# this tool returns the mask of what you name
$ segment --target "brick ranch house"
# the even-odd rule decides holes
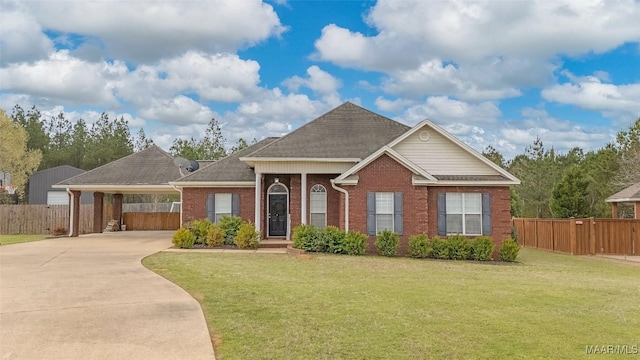
[[[375,234],[387,228],[400,234],[400,254],[406,254],[409,236],[420,233],[445,236],[449,234],[490,235],[498,248],[511,233],[509,185],[519,184],[519,180],[429,120],[425,120],[412,128],[347,102],[281,138],[269,138],[169,183],[182,194],[181,224],[201,217],[216,221],[225,215],[236,215],[254,223],[265,239],[289,239],[292,228],[300,224],[313,224],[321,227],[332,225],[344,230],[356,230],[369,235],[367,252],[375,252]]]

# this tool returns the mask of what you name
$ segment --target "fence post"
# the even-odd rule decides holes
[[[534,247],[537,248],[538,248],[538,231],[537,218],[535,218],[534,221]]]
[[[570,249],[571,255],[575,255],[576,249],[576,235],[577,231],[576,226],[576,219],[572,218],[571,220],[570,218]]]
[[[596,218],[593,217],[589,218],[590,224],[590,239],[589,254],[591,255],[595,255],[596,244],[595,229],[595,219]]]
[[[554,219],[551,219],[551,230],[552,236],[551,240],[552,244],[552,252],[555,252],[555,238],[554,223]]]

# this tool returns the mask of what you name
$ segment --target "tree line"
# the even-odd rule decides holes
[[[546,148],[539,137],[520,154],[508,161],[490,145],[484,150],[483,155],[520,179],[522,184],[511,187],[512,215],[518,217],[544,218],[595,217],[611,217],[611,205],[605,202],[606,198],[626,187],[640,182],[640,117],[628,129],[619,131],[615,140],[596,150],[585,151],[577,146],[564,153],[560,153],[551,148]],[[620,206],[620,216],[629,217],[634,213],[630,206]]]
[[[103,113],[90,125],[82,118],[72,123],[62,111],[58,115],[46,118],[35,106],[26,111],[16,104],[11,115],[12,120],[24,128],[28,134],[27,150],[39,150],[43,156],[37,170],[42,170],[62,165],[70,165],[85,170],[90,170],[154,145],[154,141],[147,136],[142,127],[135,136],[131,134],[128,122],[124,117],[110,118],[107,113]],[[229,152],[226,148],[227,140],[223,137],[218,121],[212,118],[203,136],[198,139],[192,137],[188,139],[175,138],[169,151],[172,155],[197,160],[216,160],[250,145],[245,139],[240,138]]]

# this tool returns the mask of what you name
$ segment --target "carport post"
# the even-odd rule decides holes
[[[93,233],[102,233],[103,205],[104,193],[100,192],[94,192],[93,195],[94,199],[93,206],[94,211],[93,222]]]
[[[113,215],[112,219],[118,221],[118,226],[122,225],[121,224],[122,212],[122,207],[123,195],[121,194],[114,194],[113,199],[113,211],[112,215]]]
[[[80,203],[81,191],[75,190],[71,190],[72,196],[72,202],[73,200],[72,208],[73,214],[71,218],[72,220],[70,225],[71,229],[70,237],[75,237],[79,236],[79,229]]]

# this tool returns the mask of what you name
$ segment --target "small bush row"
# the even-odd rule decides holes
[[[338,254],[357,255],[363,255],[365,250],[367,235],[354,231],[345,232],[334,226],[327,226],[323,230],[311,224],[303,224],[294,227],[292,238],[293,242],[292,247],[310,252],[322,252]]]
[[[194,244],[199,244],[211,247],[218,247],[224,245],[235,245],[241,249],[255,249],[259,247],[261,235],[252,223],[243,221],[239,216],[226,216],[221,218],[219,224],[216,224],[207,219],[200,219],[192,221],[174,233],[173,240],[174,245],[179,248],[193,248]]]
[[[448,239],[443,239],[437,236],[430,239],[424,234],[420,234],[409,237],[409,255],[416,258],[428,258],[441,259],[462,260],[491,261],[495,246],[491,238],[486,236],[479,236],[472,240],[462,235],[457,235],[449,236]],[[520,249],[519,245],[512,239],[507,239],[503,243],[499,251],[500,261],[511,262],[515,261]]]

